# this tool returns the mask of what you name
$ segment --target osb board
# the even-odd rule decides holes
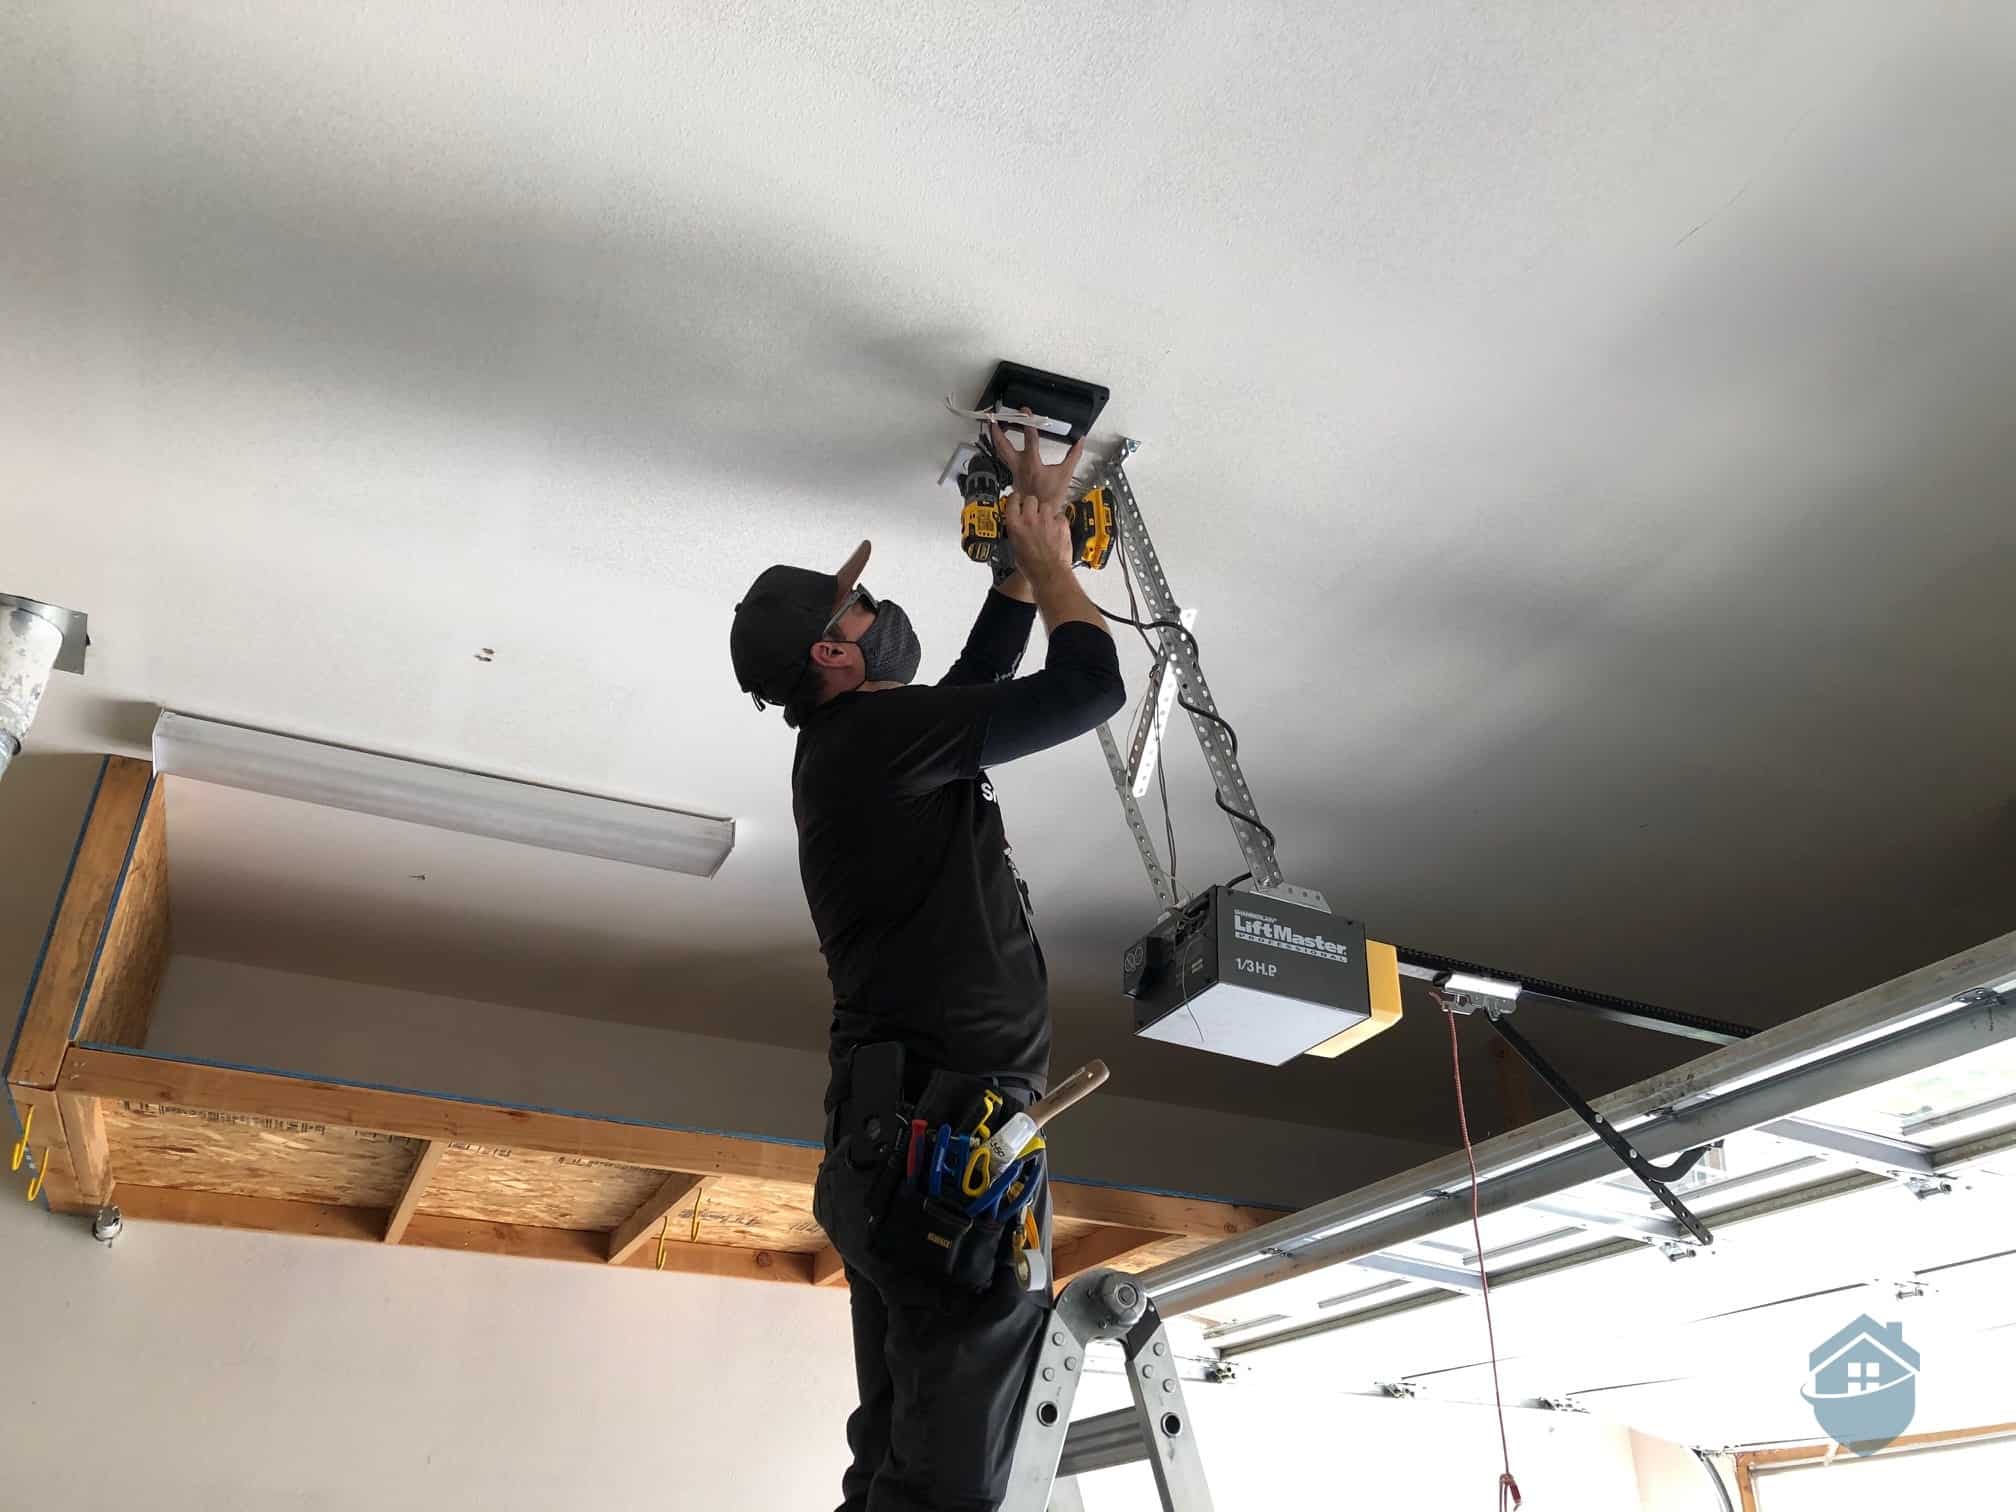
[[[157,781],[149,790],[75,1032],[78,1041],[137,1046],[143,1045],[168,956],[170,934],[164,788]]]
[[[1196,1251],[1215,1241],[1207,1238],[1179,1235],[1172,1235],[1141,1251],[1132,1259],[1117,1267],[1133,1271]],[[1087,1235],[1100,1231],[1105,1226],[1078,1219],[1054,1218],[1052,1225],[1053,1248],[1060,1248]]]
[[[654,1169],[491,1146],[449,1144],[417,1207],[422,1214],[563,1229],[614,1230],[661,1187],[667,1173]],[[810,1212],[811,1188],[797,1183],[745,1177],[710,1177],[699,1194],[701,1244],[805,1254],[821,1249],[825,1241]],[[683,1242],[693,1234],[694,1198],[688,1196],[673,1209],[668,1233]]]
[[[661,1186],[666,1172],[593,1159],[456,1142],[448,1145],[418,1204],[419,1213],[558,1229],[614,1229]]]
[[[1052,1249],[1060,1248],[1092,1232],[1102,1226],[1084,1220],[1053,1216],[1052,1223]]]
[[[103,1110],[112,1170],[120,1184],[184,1188],[295,1201],[388,1209],[397,1201],[419,1149],[417,1140],[339,1127],[125,1100],[106,1100]]]
[[[805,1184],[744,1177],[724,1177],[708,1180],[700,1196],[700,1242],[808,1255],[824,1248],[827,1240],[811,1214],[812,1187]],[[688,1200],[675,1212],[671,1231],[677,1235],[691,1232],[692,1202]]]
[[[476,1143],[578,1158],[597,1158],[633,1166],[811,1184],[819,1162],[818,1149],[746,1137],[608,1121],[585,1116],[488,1105],[417,1093],[315,1081],[311,1079],[73,1046],[64,1056],[59,1076],[63,1091],[79,1095],[223,1110],[266,1117],[374,1130],[410,1139]],[[1174,1221],[1166,1225],[1170,1232],[1193,1231]]]
[[[793,1253],[813,1254],[826,1248],[828,1241],[811,1214],[811,1188],[801,1185],[744,1178],[721,1178],[707,1182],[701,1201],[701,1241]],[[1172,1235],[1116,1267],[1135,1272],[1211,1244],[1211,1239]],[[1052,1220],[1052,1251],[1107,1227],[1085,1220],[1059,1217]],[[670,1230],[675,1238],[690,1233],[691,1199],[677,1207]]]
[[[1052,1208],[1060,1214],[1105,1225],[1215,1238],[1240,1234],[1281,1217],[1286,1209],[1269,1209],[1198,1198],[1081,1183],[1059,1178],[1051,1183]]]
[[[1108,1263],[1110,1268],[1136,1274],[1173,1259],[1191,1254],[1216,1241],[1189,1236],[1176,1235]]]

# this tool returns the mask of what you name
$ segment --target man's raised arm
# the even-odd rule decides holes
[[[981,752],[982,762],[994,765],[1063,742],[1093,729],[1124,707],[1125,689],[1112,636],[1073,569],[1070,527],[1064,511],[1066,493],[1083,449],[1082,439],[1059,465],[1042,463],[1033,429],[1026,429],[1023,450],[1013,451],[997,424],[992,431],[997,454],[1009,460],[1015,489],[1002,500],[1003,529],[1050,639],[1044,670],[1006,685],[991,712]]]

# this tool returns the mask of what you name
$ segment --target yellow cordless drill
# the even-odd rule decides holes
[[[1067,425],[1069,433],[1052,437],[1067,444],[1085,438],[1105,406],[1110,392],[1103,386],[1003,360],[999,363],[978,401],[978,412],[1006,416],[1021,410]],[[995,455],[983,423],[968,466],[958,480],[962,497],[961,546],[968,558],[991,565],[997,583],[1015,570],[1013,552],[1002,528],[1001,497],[1012,489],[1012,477],[1005,460]],[[1096,570],[1104,566],[1116,542],[1116,521],[1110,493],[1104,486],[1096,486],[1075,497],[1065,508],[1071,526],[1072,564]]]
[[[974,561],[991,564],[997,583],[1015,570],[1013,551],[1002,527],[1001,497],[1010,487],[1005,468],[995,459],[985,453],[975,456],[960,480],[963,503],[961,519],[961,548]],[[1096,570],[1106,565],[1115,541],[1114,516],[1108,489],[1098,484],[1065,506],[1071,530],[1073,565]]]

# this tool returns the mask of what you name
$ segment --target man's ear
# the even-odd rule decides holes
[[[811,657],[815,666],[824,669],[845,669],[850,663],[848,652],[849,643],[820,640],[811,647]]]

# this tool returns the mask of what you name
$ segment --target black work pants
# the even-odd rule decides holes
[[[1005,1493],[1021,1406],[1048,1317],[1048,1289],[1031,1294],[1021,1285],[1005,1250],[988,1289],[977,1296],[933,1276],[905,1273],[867,1243],[866,1203],[875,1171],[858,1169],[843,1141],[826,1155],[815,1186],[814,1211],[844,1261],[850,1292],[858,1401],[846,1428],[853,1461],[843,1477],[841,1512],[992,1512]],[[1047,1253],[1049,1229],[1046,1192],[1041,1223]]]

